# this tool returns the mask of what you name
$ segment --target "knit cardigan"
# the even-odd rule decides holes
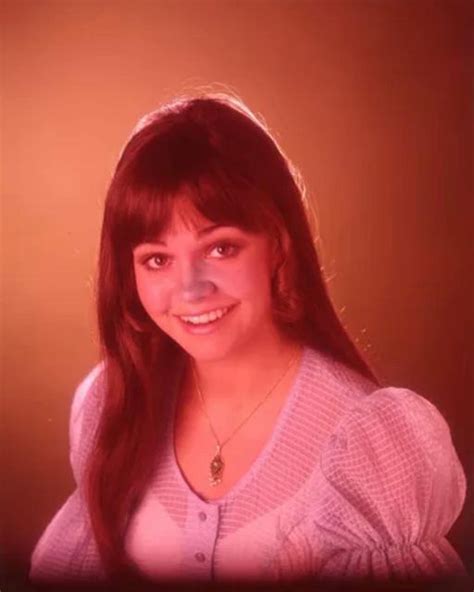
[[[441,578],[466,574],[462,562],[445,536],[462,509],[467,484],[445,420],[433,404],[408,388],[380,387],[323,353],[306,346],[301,357],[299,368],[271,435],[249,470],[225,496],[211,502],[203,499],[189,487],[176,461],[173,443],[174,397],[169,404],[165,451],[156,462],[153,477],[140,504],[131,519],[126,536],[126,553],[133,564],[150,580],[236,581],[282,581],[302,578],[338,580],[403,580]],[[47,527],[32,554],[30,576],[33,581],[106,582],[85,504],[83,475],[100,409],[102,364],[91,371],[74,392],[70,424],[70,459],[77,487]]]

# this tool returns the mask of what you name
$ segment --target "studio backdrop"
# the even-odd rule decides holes
[[[137,118],[166,100],[194,89],[231,90],[265,119],[282,148],[301,172],[318,217],[318,248],[332,299],[345,325],[385,384],[408,387],[435,403],[449,423],[455,445],[468,476],[468,501],[449,538],[472,571],[472,401],[473,318],[472,301],[472,93],[469,1],[424,1],[180,0],[3,1],[2,6],[2,323],[2,453],[1,521],[5,564],[12,573],[25,573],[32,548],[51,517],[74,488],[68,457],[68,418],[73,390],[99,358],[94,306],[94,283],[103,200],[118,154]]]

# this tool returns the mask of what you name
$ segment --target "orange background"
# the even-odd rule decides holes
[[[2,93],[3,389],[1,444],[3,457],[1,499],[4,553],[10,570],[22,570],[39,535],[74,486],[68,463],[67,424],[72,391],[98,357],[93,304],[93,285],[104,194],[121,147],[138,117],[176,94],[216,82],[234,89],[255,110],[262,113],[281,145],[301,171],[317,208],[321,238],[320,251],[334,302],[351,334],[357,339],[380,377],[390,385],[410,387],[436,404],[450,424],[454,441],[472,484],[472,272],[472,115],[470,3],[453,0],[291,1],[182,0],[178,1],[6,1],[1,4],[3,31]],[[472,494],[450,537],[467,564],[472,553]]]

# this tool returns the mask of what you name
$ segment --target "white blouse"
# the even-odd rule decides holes
[[[462,509],[467,484],[446,423],[434,405],[409,389],[390,387],[382,388],[320,352],[306,346],[296,376],[270,438],[247,473],[223,498],[206,502],[189,487],[176,462],[173,443],[174,399],[169,408],[166,454],[157,460],[154,475],[141,504],[132,518],[126,537],[126,550],[131,561],[151,580],[223,581],[227,580],[282,581],[301,577],[335,580],[401,580],[438,578],[466,575],[462,562],[445,536]],[[30,578],[39,581],[104,581],[105,577],[90,526],[83,493],[83,472],[100,408],[102,365],[96,366],[78,387],[73,400],[70,426],[71,462],[77,487],[44,532],[32,556]]]

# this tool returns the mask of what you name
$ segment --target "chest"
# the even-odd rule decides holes
[[[288,499],[283,503],[274,504],[270,510],[259,496],[247,496],[245,500],[237,496],[224,504],[210,503],[195,495],[186,495],[183,502],[183,487],[175,488],[174,495],[167,484],[150,490],[143,500],[130,525],[126,539],[126,553],[143,573],[152,579],[170,579],[236,581],[240,580],[257,581],[261,579],[267,582],[276,578],[294,576],[299,577],[310,572],[313,557],[319,557],[320,553],[314,533],[314,523],[310,516],[306,516],[308,504],[304,504],[303,513],[300,508],[305,499],[297,496]],[[307,548],[311,540],[311,549]]]
[[[215,500],[225,495],[238,484],[252,468],[267,446],[271,445],[272,438],[287,399],[289,385],[285,384],[268,404],[260,408],[245,421],[250,411],[228,414],[207,418],[199,401],[187,400],[187,405],[177,406],[174,425],[174,452],[180,471],[190,487],[201,497],[206,500]],[[213,433],[210,423],[223,445],[219,453],[215,436]],[[211,470],[212,462],[222,464],[221,471]],[[220,481],[216,483],[216,474]]]

